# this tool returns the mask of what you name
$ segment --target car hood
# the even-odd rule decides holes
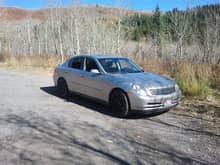
[[[156,74],[145,72],[141,73],[137,73],[119,74],[118,74],[113,75],[120,79],[124,82],[125,81],[130,84],[137,84],[145,88],[160,88],[174,86],[174,81],[170,79],[163,76],[161,76]]]

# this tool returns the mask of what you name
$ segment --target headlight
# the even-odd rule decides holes
[[[136,91],[141,89],[141,87],[139,85],[135,84],[133,84],[132,87],[135,91],[136,89]]]
[[[132,88],[138,95],[143,96],[147,96],[147,92],[145,90],[141,89],[141,86],[136,84],[134,84],[133,83]]]

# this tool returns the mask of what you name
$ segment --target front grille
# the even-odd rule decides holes
[[[151,94],[154,95],[166,95],[171,94],[175,92],[175,87],[167,87],[169,88],[164,88],[154,89],[150,89]]]

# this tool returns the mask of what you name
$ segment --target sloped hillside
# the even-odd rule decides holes
[[[35,10],[30,10],[13,7],[0,7],[0,21],[20,21],[28,19],[40,20],[48,18],[48,16],[51,12],[55,12],[57,11],[61,12],[65,15],[69,13],[70,10],[77,10],[81,14],[86,17],[96,16],[100,15],[105,18],[111,18],[118,17],[120,14],[125,15],[130,15],[136,13],[144,14],[148,14],[150,15],[153,13],[151,12],[145,12],[135,11],[124,9],[110,7],[98,6],[73,6],[75,7],[63,8],[58,8],[48,9],[50,8]]]
[[[7,21],[16,21],[28,19],[44,19],[47,12],[47,10],[28,10],[12,7],[0,7],[0,20]]]

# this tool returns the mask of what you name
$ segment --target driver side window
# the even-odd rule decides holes
[[[99,71],[98,65],[97,64],[94,60],[90,58],[86,58],[86,70],[87,72],[91,72],[92,69],[97,69]]]

